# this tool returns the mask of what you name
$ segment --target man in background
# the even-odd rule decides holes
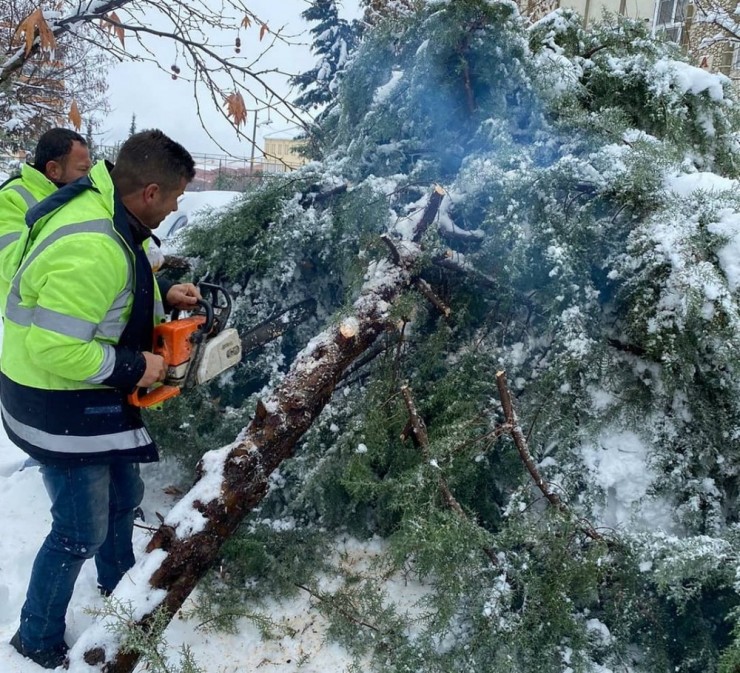
[[[22,164],[20,174],[12,177],[0,186],[0,307],[4,304],[12,276],[18,266],[17,243],[26,230],[25,215],[29,209],[64,185],[88,174],[91,167],[90,155],[85,139],[74,131],[63,128],[53,128],[42,135],[38,142],[32,164]]]

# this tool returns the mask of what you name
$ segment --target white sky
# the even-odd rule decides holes
[[[194,152],[224,153],[208,137],[202,127],[195,110],[192,83],[182,79],[173,81],[170,74],[160,71],[151,63],[128,62],[114,66],[109,77],[109,98],[112,110],[101,130],[100,142],[110,144],[128,137],[132,114],[136,114],[137,129],[159,128]],[[296,73],[311,69],[317,60],[310,52],[310,36],[307,31],[313,26],[299,16],[308,7],[308,0],[248,0],[248,6],[273,29],[284,26],[287,34],[304,34],[298,39],[303,45],[278,45],[269,53],[264,63],[291,73]],[[250,157],[251,143],[237,140],[235,132],[217,111],[212,101],[202,98],[202,113],[212,135],[235,156]],[[279,137],[293,137],[298,131],[290,123],[274,115],[271,123],[266,126],[267,113],[263,112],[258,118],[258,146],[262,146],[265,133]],[[257,29],[253,27],[247,31],[241,31],[242,56],[250,56],[250,48],[256,56],[260,47]],[[155,50],[166,69],[173,59],[175,52],[174,46],[161,39]],[[343,0],[342,18],[352,19],[360,15],[359,0]],[[285,78],[276,75],[269,82],[271,86],[291,100]],[[250,114],[246,126],[247,133],[251,135],[253,120]]]

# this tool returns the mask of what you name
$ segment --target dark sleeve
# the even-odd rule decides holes
[[[116,353],[116,360],[113,371],[102,383],[105,385],[118,389],[126,393],[130,393],[134,391],[137,383],[142,377],[146,369],[146,359],[142,353],[127,348],[115,347]]]
[[[170,281],[164,278],[160,277],[156,277],[156,281],[159,287],[161,297],[165,313],[168,314],[172,311],[173,307],[169,305],[166,299],[167,294],[171,287],[176,284],[174,281]]]

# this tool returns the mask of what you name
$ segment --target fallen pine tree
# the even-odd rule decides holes
[[[208,453],[200,463],[195,484],[167,516],[148,544],[146,552],[116,590],[113,600],[133,602],[137,622],[129,627],[147,629],[157,612],[172,618],[217,558],[221,546],[234,532],[247,514],[262,500],[268,490],[268,477],[281,462],[292,455],[297,442],[330,399],[335,386],[349,366],[372,346],[380,334],[394,327],[390,318],[391,303],[396,296],[415,279],[413,271],[421,252],[418,241],[434,218],[445,193],[438,187],[433,193],[410,241],[396,243],[388,237],[387,242],[392,249],[394,262],[381,261],[369,267],[366,281],[353,307],[354,311],[341,322],[316,336],[295,360],[283,382],[268,399],[259,402],[252,419],[240,440],[233,445]],[[111,636],[109,625],[104,622],[93,626],[81,636],[70,653],[70,662],[76,666],[83,664],[106,673],[131,673],[139,658],[139,653],[125,650]],[[133,586],[136,597],[127,595]]]
[[[314,317],[291,329],[202,395],[212,424],[222,430],[238,411],[253,420],[234,444],[206,455],[195,489],[174,510],[118,596],[132,605],[131,623],[148,629],[158,606],[167,619],[219,552],[219,570],[201,582],[203,603],[236,613],[270,591],[274,575],[300,584],[332,622],[332,634],[383,673],[465,670],[558,673],[568,667],[580,673],[735,670],[740,646],[731,630],[740,606],[736,584],[740,405],[740,308],[737,104],[727,81],[690,65],[672,46],[652,38],[641,23],[620,18],[586,30],[577,14],[562,9],[530,26],[504,1],[429,2],[369,36],[344,74],[334,107],[319,128],[320,160],[300,171],[268,181],[231,213],[191,231],[183,254],[209,279],[234,289],[236,326],[247,329],[309,296],[317,301]],[[425,584],[422,617],[394,608],[394,595],[383,582],[349,577],[333,596],[312,583],[307,540],[319,530],[324,556],[333,536],[350,535],[382,540],[385,567]],[[106,624],[98,624],[74,647],[74,663],[112,670],[127,656]],[[194,405],[168,416],[170,448],[213,447],[207,422],[193,438]],[[443,183],[447,194],[436,211],[428,209],[428,184]],[[434,224],[414,243],[422,212],[436,213]],[[266,493],[254,515],[238,521]]]

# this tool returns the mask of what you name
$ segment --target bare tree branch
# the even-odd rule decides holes
[[[430,465],[431,459],[428,435],[426,426],[415,405],[411,391],[408,385],[402,385],[401,392],[409,414],[409,426],[426,462]],[[440,472],[438,479],[438,485],[447,506],[462,520],[469,522],[470,518],[459,503],[450,490],[444,475]],[[486,547],[482,549],[493,565],[498,565],[498,560],[494,551]],[[408,430],[404,429],[401,437],[408,436]]]
[[[548,483],[542,477],[529,451],[528,444],[521,427],[515,410],[513,406],[504,371],[499,371],[496,375],[496,381],[506,421],[506,428],[511,435],[519,454],[535,484],[545,497],[557,510],[566,514],[570,514],[568,507],[564,504],[559,495],[551,489]],[[605,538],[586,521],[581,527],[584,534],[596,541],[601,541]]]
[[[149,61],[176,79],[192,81],[197,115],[203,121],[201,102],[204,93],[219,113],[234,129],[238,138],[255,143],[247,130],[246,115],[233,115],[233,110],[224,110],[225,101],[232,95],[245,95],[247,112],[270,111],[299,127],[308,128],[307,116],[296,109],[267,77],[288,76],[276,68],[258,69],[258,63],[278,42],[295,45],[294,36],[285,35],[283,29],[272,30],[247,7],[248,0],[222,0],[219,7],[214,7],[206,0],[173,0],[166,2],[155,0],[62,0],[62,16],[45,13],[46,24],[63,51],[66,45],[87,43],[119,60]],[[32,64],[51,54],[49,40],[43,41],[42,31],[35,31],[28,50],[25,45],[15,46],[0,64],[0,87],[12,80],[19,80]],[[162,58],[163,39],[174,45],[176,56],[174,62]],[[205,132],[223,151],[228,152],[214,137],[207,124],[203,123]],[[26,0],[32,9],[39,0]],[[23,31],[33,29],[23,22]],[[252,55],[240,56],[243,49]]]

